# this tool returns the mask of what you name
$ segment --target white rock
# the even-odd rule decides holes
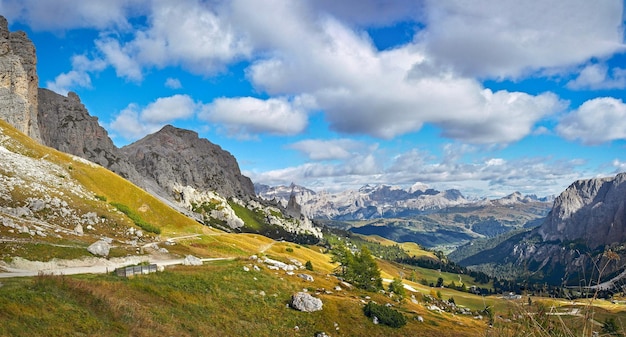
[[[74,233],[77,235],[83,235],[84,231],[83,233],[83,228],[81,224],[78,224],[74,229]]]
[[[307,293],[301,292],[292,295],[291,304],[290,302],[291,307],[297,310],[307,312],[312,312],[322,310],[323,302],[319,299],[314,297]]]
[[[103,256],[107,256],[109,255],[110,247],[109,243],[103,240],[99,240],[91,245],[87,248],[89,252],[95,255]]]
[[[202,260],[192,255],[187,255],[183,261],[183,265],[190,265],[194,266],[201,265],[203,264]]]
[[[313,282],[314,280],[314,279],[311,275],[307,274],[298,274],[298,278],[299,277],[305,280],[306,281]]]

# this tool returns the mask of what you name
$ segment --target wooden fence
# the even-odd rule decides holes
[[[130,277],[130,276],[146,274],[157,272],[157,264],[151,264],[149,265],[141,265],[124,267],[116,269],[116,274],[121,277]]]

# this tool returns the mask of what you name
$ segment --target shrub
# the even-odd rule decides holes
[[[378,322],[381,324],[387,325],[394,328],[399,328],[403,326],[407,323],[406,317],[401,313],[396,310],[389,307],[377,304],[373,302],[369,302],[364,308],[364,314],[368,317],[372,318],[374,316],[378,318]]]
[[[288,248],[287,246],[286,251],[291,253],[292,252],[294,251],[293,248],[289,247]]]
[[[123,204],[119,203],[111,202],[110,204],[115,207],[121,212],[123,213],[130,219],[138,226],[147,232],[151,232],[157,234],[161,234],[161,229],[153,225],[144,221],[139,215],[135,213],[127,206]]]
[[[406,293],[401,279],[399,278],[394,278],[392,282],[389,285],[389,291],[394,293],[394,294],[398,296],[400,301],[405,297]]]
[[[311,261],[309,259],[305,264],[305,268],[310,271],[313,271],[314,269]]]

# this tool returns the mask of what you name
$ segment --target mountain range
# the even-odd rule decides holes
[[[416,242],[428,248],[449,251],[463,244],[478,238],[493,237],[516,229],[535,226],[548,212],[552,204],[553,198],[539,198],[533,195],[525,196],[517,192],[499,199],[468,199],[459,191],[454,189],[439,191],[417,182],[408,189],[385,185],[367,185],[357,190],[350,190],[334,193],[324,191],[317,192],[295,184],[272,187],[255,183],[255,190],[260,197],[285,205],[292,199],[300,205],[302,213],[320,223],[368,235],[379,235],[398,242]]]
[[[88,160],[107,168],[132,182],[179,211],[201,222],[209,223],[215,219],[223,230],[252,231],[282,237],[321,237],[321,232],[299,213],[277,218],[271,214],[286,214],[281,206],[268,203],[256,197],[252,183],[249,178],[242,175],[236,160],[231,154],[192,131],[166,126],[159,131],[121,149],[114,145],[106,130],[99,125],[97,118],[90,115],[76,93],[70,92],[66,97],[46,89],[38,88],[35,47],[24,33],[9,33],[7,22],[4,18],[0,23],[0,69],[4,74],[4,83],[0,83],[0,107],[2,118],[27,135],[43,144]],[[267,215],[259,218],[259,226],[250,229],[233,211],[233,202]]]
[[[419,183],[407,189],[383,185],[367,185],[355,191],[317,192],[297,185],[272,187],[254,184],[242,174],[234,156],[207,140],[199,138],[197,133],[168,126],[128,146],[117,148],[95,118],[91,116],[74,92],[64,96],[38,87],[35,47],[23,32],[9,32],[6,19],[0,18],[0,110],[2,119],[35,141],[73,156],[56,163],[30,189],[35,190],[45,182],[62,185],[62,179],[72,174],[73,162],[81,163],[81,171],[94,163],[112,171],[191,220],[228,231],[250,231],[278,238],[309,242],[322,236],[320,228],[311,221],[349,229],[357,233],[382,235],[397,241],[413,241],[430,248],[450,250],[479,238],[495,238],[502,234],[517,233],[488,249],[463,257],[458,263],[480,269],[516,268],[536,277],[554,281],[589,280],[589,276],[580,276],[600,265],[607,265],[604,271],[607,278],[617,276],[624,268],[611,257],[625,255],[622,243],[626,240],[624,175],[575,182],[555,200],[516,193],[497,200],[468,200],[457,190],[438,191]],[[81,210],[84,205],[73,211],[65,205],[81,199],[81,193],[41,188],[42,194],[20,199],[14,194],[23,190],[7,183],[3,196],[5,203],[2,210],[14,230],[53,235],[44,229],[65,215],[74,218],[71,231],[80,232],[78,225],[98,225],[98,213],[109,219],[116,218],[108,205],[94,215]],[[44,150],[28,150],[13,158],[11,147],[20,148],[19,144],[10,145],[15,137],[8,128],[3,128],[4,158],[36,165],[32,158],[42,159],[42,167],[49,165]],[[94,190],[108,191],[110,179],[92,182]],[[26,216],[33,225],[15,225],[21,214]],[[8,181],[17,171],[6,166],[3,178]],[[141,209],[155,207],[151,200],[137,206]],[[66,200],[60,196],[67,194],[77,195]],[[51,205],[55,211],[40,213]],[[41,157],[29,155],[29,151],[40,153]]]
[[[591,285],[608,280],[616,281],[624,277],[623,273],[625,265],[626,249],[624,244],[626,240],[626,173],[620,173],[613,177],[580,180],[573,183],[555,199],[553,208],[539,226],[529,231],[520,233],[509,238],[489,249],[485,249],[460,260],[460,264],[492,273],[497,273],[511,277],[524,277],[548,282],[554,285]]]

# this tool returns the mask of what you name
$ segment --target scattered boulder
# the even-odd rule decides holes
[[[194,266],[202,265],[203,263],[201,259],[192,255],[187,255],[183,261],[183,265]]]
[[[311,275],[307,274],[298,274],[298,278],[299,277],[305,280],[306,281],[313,282],[314,280],[314,279]]]
[[[102,256],[106,256],[105,257],[109,255],[110,247],[109,243],[103,240],[99,240],[88,247],[87,250],[94,255]]]
[[[330,337],[330,335],[329,335],[324,332],[317,332],[315,335],[315,337]]]
[[[77,235],[83,235],[84,233],[83,228],[81,224],[78,224],[74,229],[74,233]]]
[[[307,312],[313,312],[317,311],[322,310],[323,302],[319,299],[314,297],[307,293],[303,292],[298,292],[292,296],[290,306],[295,309],[300,311]]]

